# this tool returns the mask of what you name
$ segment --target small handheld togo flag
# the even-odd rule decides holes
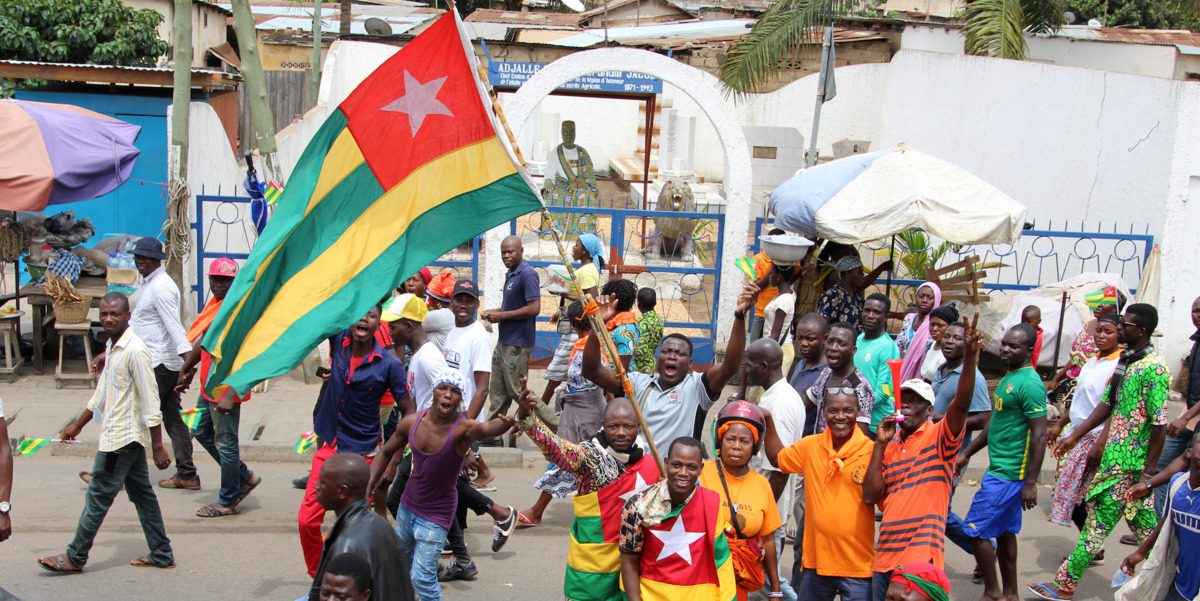
[[[316,442],[318,436],[313,432],[309,431],[302,434],[295,446],[294,449],[297,454],[303,454],[312,448]]]
[[[274,205],[281,196],[283,191],[283,186],[273,180],[269,180],[266,185],[264,192],[264,198],[268,205]]]
[[[20,440],[15,451],[22,456],[31,456],[47,444],[48,439],[42,438],[25,438]]]
[[[181,410],[181,416],[184,423],[188,428],[194,430],[198,425],[204,409],[200,408],[190,408],[192,409]]]

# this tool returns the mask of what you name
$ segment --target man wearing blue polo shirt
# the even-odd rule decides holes
[[[522,380],[527,377],[530,357],[535,341],[536,319],[541,309],[540,279],[536,273],[523,259],[523,248],[520,238],[516,236],[509,236],[501,242],[501,259],[507,269],[500,309],[482,311],[479,318],[498,325],[499,331],[498,342],[493,354],[489,396],[488,419],[500,414],[506,414],[515,401],[519,401],[523,385]]]
[[[380,308],[376,306],[351,327],[330,339],[330,372],[314,423],[314,430],[323,445],[314,455],[307,485],[298,516],[300,540],[310,579],[314,577],[318,568],[323,546],[321,530],[326,511],[316,499],[316,487],[323,464],[330,457],[340,452],[356,453],[365,457],[369,463],[378,449],[382,434],[379,413],[380,402],[385,391],[390,391],[403,416],[413,412],[413,402],[407,393],[405,369],[397,357],[375,341],[375,334],[380,322]]]

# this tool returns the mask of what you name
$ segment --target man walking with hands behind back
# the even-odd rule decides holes
[[[86,409],[59,434],[63,443],[74,440],[85,425],[97,415],[103,415],[103,427],[82,513],[74,539],[63,554],[37,559],[40,566],[49,571],[61,573],[78,573],[83,570],[96,535],[112,503],[123,487],[136,508],[151,553],[130,562],[132,566],[174,567],[174,557],[163,523],[161,511],[149,479],[145,448],[151,446],[156,467],[166,469],[171,461],[162,443],[161,427],[162,419],[150,352],[129,325],[130,311],[127,297],[118,293],[109,293],[101,299],[99,308],[101,325],[109,337],[110,347],[106,355],[106,366]]]

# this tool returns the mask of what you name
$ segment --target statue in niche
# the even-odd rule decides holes
[[[575,121],[562,121],[561,129],[562,143],[557,146],[547,159],[542,194],[548,206],[575,207],[597,207],[599,198],[592,161],[587,151],[575,143],[576,131]],[[580,213],[552,213],[553,224],[542,223],[542,229],[546,238],[550,238],[549,227],[555,228],[564,239],[570,239],[581,233],[594,232],[596,224],[595,215]]]
[[[695,219],[674,217],[653,217],[656,235],[650,244],[649,253],[651,258],[663,258],[667,257],[678,258],[690,262],[693,258],[693,251]],[[665,182],[659,195],[656,210],[662,212],[681,212],[686,213],[697,211],[693,193],[686,181],[672,176]]]

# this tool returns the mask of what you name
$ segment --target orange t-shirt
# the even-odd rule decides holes
[[[885,449],[882,468],[886,494],[880,506],[883,513],[875,557],[874,572],[887,572],[910,563],[930,563],[943,570],[944,561],[945,522],[951,493],[954,464],[963,439],[962,432],[956,434],[950,430],[947,419],[936,423],[927,422],[905,440],[894,438]]]
[[[863,578],[872,577],[875,537],[873,508],[863,502],[863,483],[875,444],[856,426],[851,437],[836,453],[832,446],[832,436],[829,430],[803,438],[780,452],[778,459],[780,471],[804,475],[805,516],[803,568],[815,570],[821,576]]]
[[[715,461],[706,461],[699,479],[700,485],[717,493],[721,501],[721,508],[717,523],[723,528],[727,525],[731,525],[731,514],[729,510],[729,498],[737,505],[738,515],[744,519],[742,531],[746,538],[772,534],[782,525],[772,489],[767,478],[751,469],[744,477],[737,477],[725,469],[725,478],[729,488],[729,497],[726,496]]]

